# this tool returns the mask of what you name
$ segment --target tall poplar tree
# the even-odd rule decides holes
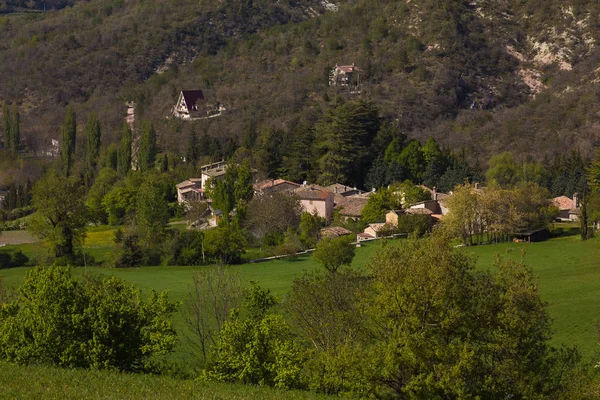
[[[61,128],[61,135],[62,139],[61,146],[61,157],[66,176],[69,176],[73,165],[73,161],[76,143],[76,117],[75,112],[72,107],[68,106],[66,110],[65,119]]]
[[[11,118],[11,151],[13,154],[17,154],[19,150],[20,142],[21,139],[20,134],[20,115],[17,106],[13,104],[13,108]]]
[[[11,120],[10,111],[8,105],[4,104],[3,109],[3,120],[4,124],[3,128],[3,132],[4,148],[9,150],[12,142],[12,135]]]
[[[187,149],[186,162],[195,166],[197,164],[199,156],[199,142],[195,127],[192,127],[190,135]]]
[[[87,125],[86,130],[87,141],[86,154],[86,158],[87,164],[89,168],[94,169],[96,165],[99,155],[100,151],[101,137],[101,130],[99,121],[97,115],[94,113],[90,113],[88,117]]]
[[[138,169],[143,172],[150,170],[154,167],[157,152],[156,137],[156,132],[151,121],[146,120],[143,124],[141,137],[139,143],[139,147],[137,160],[138,164]]]
[[[123,132],[120,141],[118,152],[118,158],[117,169],[120,174],[126,174],[131,169],[132,159],[132,144],[133,140],[132,136],[132,132],[129,125],[126,122],[123,127]]]

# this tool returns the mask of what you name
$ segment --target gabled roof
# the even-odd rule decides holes
[[[302,200],[325,200],[331,196],[333,197],[333,194],[321,186],[317,185],[310,185],[308,186],[301,186],[295,190],[296,195]]]
[[[338,215],[353,217],[361,217],[364,208],[368,202],[368,198],[360,197],[346,197],[337,204],[336,208],[341,208]]]
[[[412,215],[432,215],[433,213],[432,211],[426,208],[410,208],[408,209],[404,210],[405,214]]]
[[[178,189],[182,189],[188,187],[194,186],[196,185],[195,182],[194,182],[190,180],[186,180],[177,184],[176,187]]]
[[[573,199],[570,198],[565,196],[560,196],[552,199],[553,204],[562,211],[565,210],[570,210],[574,208]]]
[[[204,97],[203,92],[202,90],[185,90],[180,93],[182,94],[189,111],[195,110],[194,106],[197,106],[198,101],[204,101]]]
[[[353,233],[349,230],[345,228],[337,226],[338,227],[327,227],[320,230],[321,237],[325,237],[334,238],[350,234],[352,234]]]
[[[270,179],[257,183],[253,185],[254,190],[263,190],[274,189],[274,191],[284,190],[288,191],[292,191],[300,187],[300,185],[296,183],[282,179],[277,179],[275,180]]]
[[[360,72],[361,70],[353,64],[351,65],[336,65],[336,70],[346,73],[353,72],[355,71]]]

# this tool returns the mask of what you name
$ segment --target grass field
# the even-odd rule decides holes
[[[557,345],[563,343],[577,345],[588,359],[600,359],[595,353],[600,349],[596,326],[600,319],[600,303],[596,299],[600,298],[600,237],[584,242],[577,236],[566,236],[539,243],[508,243],[470,247],[463,250],[475,254],[478,258],[477,265],[482,268],[492,268],[495,253],[515,258],[521,258],[521,251],[525,251],[525,262],[532,266],[537,277],[542,298],[549,303],[549,311],[554,320],[555,335],[553,341]],[[88,266],[87,270],[95,273],[112,274],[140,286],[146,293],[151,289],[168,290],[171,298],[182,301],[186,298],[193,273],[202,267],[147,267],[132,269],[113,269]],[[289,289],[293,279],[305,272],[319,267],[310,254],[292,259],[284,259],[246,264],[230,267],[239,271],[245,281],[258,281],[261,285],[270,288],[280,300]],[[112,231],[99,229],[89,232],[86,247],[99,252],[110,250]],[[370,242],[357,250],[353,266],[363,268],[378,246],[378,242]],[[19,286],[27,267],[0,271],[7,285]],[[186,364],[185,345],[182,346],[176,358]],[[26,244],[17,247],[31,246],[28,251],[39,251],[40,244]],[[175,316],[178,328],[183,329],[182,316]],[[85,268],[76,268],[75,275],[84,273]]]
[[[75,370],[36,366],[21,367],[13,364],[0,362],[0,388],[0,399],[46,399],[50,400],[83,399],[117,399],[121,400],[136,399],[212,399],[227,400],[260,399],[270,400],[283,399],[320,399],[326,398],[310,392],[290,391],[283,391],[246,385],[205,383],[189,380],[180,380],[159,376],[124,374],[113,372],[106,372]]]

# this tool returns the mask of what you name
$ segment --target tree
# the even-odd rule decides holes
[[[349,101],[335,106],[327,110],[323,118],[317,126],[315,136],[320,139],[317,145],[320,156],[318,161],[320,172],[319,180],[322,184],[327,185],[339,182],[352,182],[357,185],[362,185],[364,178],[363,174],[372,158],[369,150],[369,146],[379,130],[380,122],[377,109],[372,103],[364,101]]]
[[[463,185],[459,185],[455,188],[453,193],[446,201],[446,205],[449,210],[448,214],[444,217],[444,227],[448,228],[452,234],[460,236],[465,245],[468,243],[472,245],[474,235],[482,233],[484,228],[483,224],[482,211],[480,204],[481,194],[475,190],[475,186],[470,184]]]
[[[169,221],[169,210],[164,191],[160,186],[156,179],[150,177],[144,181],[136,195],[135,222],[140,231],[142,240],[148,245],[153,246],[160,244],[163,239],[165,231]]]
[[[3,142],[4,148],[10,150],[12,142],[12,138],[11,115],[9,106],[5,103],[3,106]]]
[[[204,250],[208,259],[221,264],[232,264],[240,262],[246,244],[246,240],[243,234],[236,228],[234,223],[206,231],[204,238]]]
[[[299,201],[296,197],[281,193],[268,193],[260,196],[255,196],[248,205],[248,210],[245,225],[254,238],[259,241],[265,240],[271,244],[279,244],[272,242],[277,242],[283,239],[283,236],[289,227],[297,228],[300,224],[302,209]]]
[[[87,140],[86,151],[86,159],[88,168],[95,169],[98,158],[99,158],[101,141],[101,133],[100,124],[97,115],[94,113],[89,113],[86,129],[86,136]]]
[[[192,126],[187,147],[186,162],[194,166],[196,166],[198,162],[199,156],[199,143],[198,138],[195,127]]]
[[[303,212],[301,215],[301,219],[299,227],[300,231],[300,240],[305,249],[308,248],[314,248],[317,243],[320,239],[320,230],[324,222],[323,218],[319,217],[318,212],[317,214],[316,209],[314,213]]]
[[[334,275],[342,265],[349,265],[351,264],[355,254],[355,247],[352,243],[353,237],[349,235],[335,238],[324,238],[318,243],[313,255],[316,260],[321,263],[324,268]]]
[[[148,171],[154,168],[157,153],[156,132],[151,121],[145,120],[142,126],[142,131],[139,143],[139,147],[137,157],[138,169],[143,172]]]
[[[253,194],[252,181],[252,173],[248,163],[244,162],[241,166],[231,165],[227,165],[225,175],[223,179],[210,179],[207,184],[206,195],[213,201],[213,209],[220,210],[223,214],[223,220],[225,224],[229,224],[231,211],[235,208],[237,209],[237,220],[240,221],[245,217],[247,205],[252,198]]]
[[[117,171],[121,174],[124,175],[131,170],[132,160],[132,149],[133,141],[132,132],[128,124],[126,122],[123,127],[122,135],[120,141],[118,151]]]
[[[11,112],[10,119],[10,127],[9,146],[12,154],[16,155],[19,151],[21,139],[20,130],[20,116],[19,111],[16,105],[13,105]]]
[[[205,363],[211,349],[215,346],[217,338],[226,322],[230,319],[232,311],[241,308],[244,295],[242,283],[238,274],[223,266],[219,266],[209,269],[204,269],[193,274],[193,282],[189,287],[188,301],[185,301],[184,318],[192,333],[189,339],[193,347],[197,348]]]
[[[32,205],[37,211],[27,226],[28,230],[35,236],[43,239],[55,257],[73,257],[75,250],[82,245],[86,236],[87,210],[84,201],[84,189],[80,183],[73,179],[58,175],[55,171],[50,171],[35,184],[33,191]]]
[[[105,208],[102,203],[103,199],[111,190],[119,178],[117,173],[113,169],[107,168],[100,169],[100,172],[89,191],[86,198],[86,205],[88,208],[90,221],[104,224],[108,224],[108,215]]]
[[[492,157],[489,162],[488,170],[486,173],[486,178],[488,182],[494,181],[502,187],[509,188],[517,184],[521,179],[522,174],[521,172],[521,168],[514,160],[512,153],[508,152],[505,152]]]
[[[388,244],[379,250],[369,263],[373,281],[373,295],[368,302],[376,339],[366,362],[379,385],[372,394],[376,397],[386,394],[398,398],[507,398],[550,398],[556,396],[568,386],[573,372],[572,367],[578,358],[576,350],[557,351],[548,344],[551,334],[551,320],[546,308],[547,304],[540,299],[532,270],[521,263],[513,261],[496,261],[496,271],[476,269],[472,258],[463,252],[453,250],[443,236],[436,235],[424,240],[410,240]]]
[[[76,145],[76,132],[77,128],[76,123],[76,117],[75,112],[72,107],[68,106],[66,110],[65,118],[61,130],[61,136],[62,140],[61,145],[61,157],[66,177],[70,175],[74,160],[74,156]]]
[[[363,210],[363,220],[368,223],[381,222],[385,221],[385,216],[388,211],[402,208],[402,202],[401,197],[389,189],[381,189],[370,195],[368,201]]]
[[[203,379],[210,381],[231,382],[247,384],[271,386],[279,388],[293,388],[299,384],[301,368],[303,359],[300,347],[293,341],[290,329],[281,316],[268,311],[277,303],[268,289],[262,289],[255,282],[246,295],[244,305],[250,315],[243,320],[237,313],[223,325],[217,340],[213,355],[202,375]]]
[[[0,310],[0,346],[3,358],[22,364],[48,364],[71,368],[110,369],[133,372],[157,372],[159,357],[172,351],[177,341],[170,315],[178,308],[178,303],[169,302],[166,291],[160,294],[153,291],[149,297],[143,298],[140,290],[113,276],[100,278],[86,276],[81,282],[73,278],[69,268],[56,267],[36,268],[28,271],[15,299]]]

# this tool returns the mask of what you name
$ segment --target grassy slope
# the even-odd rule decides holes
[[[494,254],[504,254],[516,258],[520,257],[521,250],[525,250],[525,262],[532,266],[538,278],[541,295],[549,304],[549,310],[554,320],[555,335],[554,344],[566,343],[578,345],[587,357],[592,357],[597,349],[597,340],[596,325],[600,316],[600,307],[595,300],[600,294],[600,269],[597,261],[600,257],[600,237],[583,243],[576,235],[549,240],[541,243],[525,244],[507,243],[474,247],[466,250],[478,256],[478,267],[488,268],[493,264]],[[153,288],[159,290],[168,290],[173,299],[184,300],[187,294],[187,289],[195,270],[208,267],[147,267],[136,269],[122,269],[88,268],[92,272],[113,274],[139,286],[146,292]],[[295,277],[318,267],[309,254],[297,258],[242,265],[231,267],[240,271],[245,281],[254,280],[269,288],[281,299],[286,293]],[[358,251],[353,263],[354,267],[363,267],[379,245],[375,243],[369,243]],[[0,271],[9,286],[19,286],[27,267]],[[84,268],[77,268],[74,273],[79,274],[84,273]],[[176,319],[178,326],[182,326],[183,322],[179,316]]]
[[[271,389],[242,385],[213,384],[146,375],[136,375],[105,372],[74,370],[35,366],[21,367],[7,363],[0,363],[0,376],[1,398],[20,399],[131,399],[282,399],[312,399],[325,398],[312,393],[289,391],[284,392]]]

